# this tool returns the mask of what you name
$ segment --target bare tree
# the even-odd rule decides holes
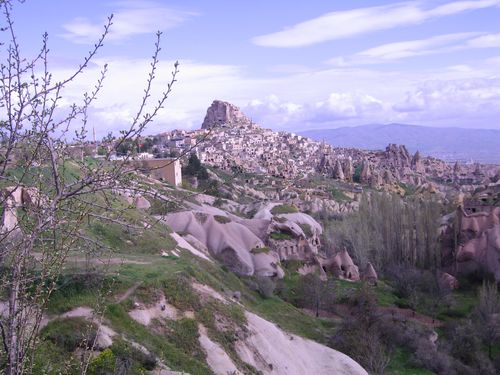
[[[0,114],[3,118],[0,124],[0,177],[2,217],[0,232],[0,255],[1,269],[0,298],[6,298],[6,312],[0,319],[0,330],[3,350],[6,358],[5,373],[11,375],[31,372],[34,352],[39,342],[38,334],[43,311],[54,289],[66,258],[72,249],[98,248],[102,246],[87,236],[82,228],[89,221],[119,221],[119,215],[109,213],[115,209],[116,193],[125,189],[144,189],[136,180],[133,166],[126,157],[123,161],[111,162],[111,149],[99,160],[82,158],[80,151],[86,146],[89,129],[89,110],[103,87],[108,67],[104,65],[93,88],[83,94],[80,102],[64,108],[63,99],[66,87],[86,71],[91,61],[101,49],[112,25],[113,15],[108,18],[101,36],[73,73],[61,80],[55,81],[49,67],[48,34],[43,35],[39,53],[31,60],[22,55],[12,17],[13,1],[0,0],[3,16],[1,55],[6,57],[0,63]],[[115,141],[117,145],[140,137],[147,125],[152,122],[169,97],[178,72],[178,64],[175,63],[171,78],[161,95],[154,100],[152,96],[152,86],[158,70],[161,32],[157,32],[150,70],[146,79],[144,94],[128,127],[122,131]]]
[[[497,285],[496,283],[488,283],[484,282],[479,292],[479,302],[474,312],[475,323],[477,331],[481,339],[488,349],[489,360],[493,360],[492,352],[492,348],[495,343],[500,341],[500,296]]]

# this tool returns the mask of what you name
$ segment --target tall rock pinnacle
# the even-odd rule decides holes
[[[240,110],[238,107],[230,103],[218,100],[214,100],[210,107],[208,109],[204,120],[202,125],[202,129],[209,129],[213,127],[222,126],[229,126],[239,124],[250,124],[251,120],[244,114]]]

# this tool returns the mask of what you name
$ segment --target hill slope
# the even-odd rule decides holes
[[[300,134],[316,140],[322,140],[336,147],[349,147],[367,149],[384,149],[390,143],[405,144],[411,153],[419,150],[422,154],[433,156],[448,161],[467,161],[471,159],[483,163],[500,163],[500,130],[488,129],[440,128],[399,124],[388,124],[386,125],[366,125],[354,127],[346,127],[334,129],[315,130],[305,131]]]

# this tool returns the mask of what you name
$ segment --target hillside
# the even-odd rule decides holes
[[[468,161],[472,160],[483,163],[500,163],[500,130],[486,129],[440,128],[398,124],[379,125],[375,124],[353,127],[345,127],[333,129],[323,129],[304,131],[299,133],[318,141],[324,141],[336,147],[351,147],[371,150],[384,149],[388,143],[405,144],[411,153],[418,151],[422,154],[436,157],[448,161]]]

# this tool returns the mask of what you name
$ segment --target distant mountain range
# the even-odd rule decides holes
[[[368,125],[330,129],[311,130],[298,133],[319,141],[324,141],[335,147],[348,147],[371,150],[384,149],[389,143],[404,144],[410,152],[420,151],[422,155],[433,156],[449,162],[457,161],[464,162],[472,161],[484,163],[500,164],[500,130],[488,129],[442,128],[400,124],[389,124],[385,125]]]

